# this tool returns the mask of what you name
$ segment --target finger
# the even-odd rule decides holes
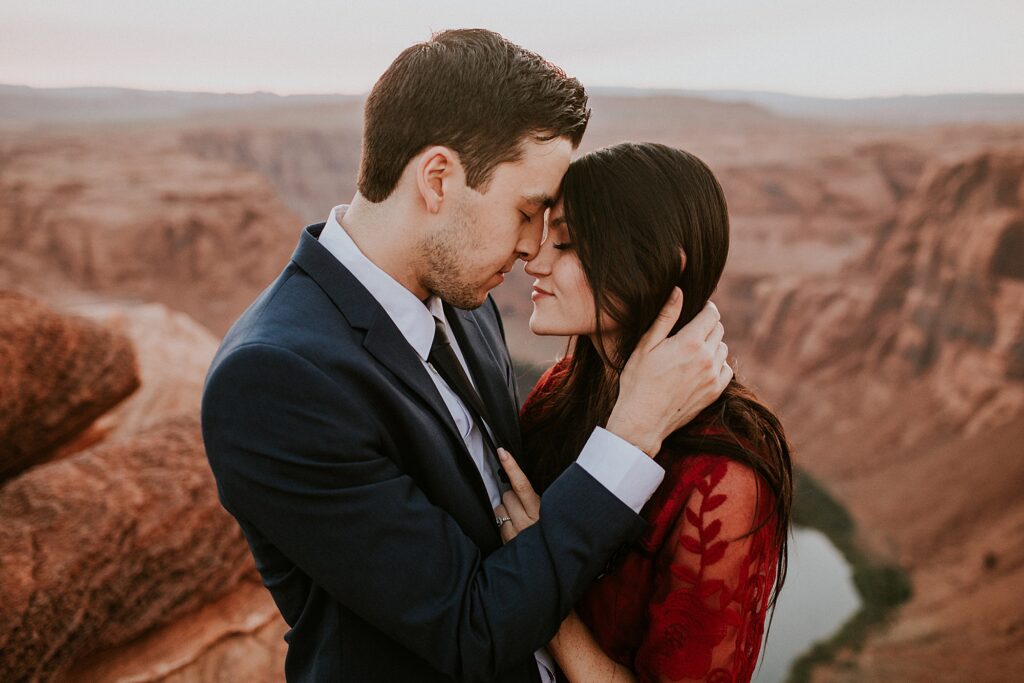
[[[505,448],[498,448],[499,459],[513,489],[529,514],[535,519],[539,516],[540,498],[534,490],[527,477],[511,454]]]
[[[726,363],[728,356],[728,346],[723,342],[718,342],[714,357],[714,362],[713,367],[718,374],[722,367],[728,363]]]
[[[508,515],[511,519],[517,530],[521,530],[531,525],[534,521],[527,514],[521,502],[513,490],[509,490],[502,494],[502,499]]]
[[[516,536],[517,532],[512,522],[505,522],[499,526],[499,533],[502,539],[503,543],[507,542]],[[505,507],[503,504],[499,504],[494,510],[496,519],[509,516]]]
[[[720,371],[717,382],[717,387],[719,392],[724,391],[734,377],[734,369],[727,363],[725,363]]]
[[[700,312],[675,335],[678,338],[696,340],[700,342],[708,338],[720,320],[720,315],[716,306],[710,300]]]
[[[714,348],[717,344],[723,340],[724,336],[724,327],[720,321],[717,322],[708,335],[705,341]]]
[[[659,312],[654,322],[641,338],[637,347],[644,350],[649,350],[665,339],[678,319],[682,307],[683,295],[679,287],[674,287],[670,296]]]
[[[498,529],[503,543],[507,543],[513,539],[519,534],[511,523],[507,522]]]

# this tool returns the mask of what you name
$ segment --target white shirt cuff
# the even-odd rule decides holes
[[[542,683],[555,683],[556,679],[554,662],[552,657],[545,647],[535,651],[535,657],[540,674]]]
[[[638,513],[663,480],[665,472],[662,467],[638,448],[605,429],[599,427],[594,430],[577,459],[577,463],[621,501]]]

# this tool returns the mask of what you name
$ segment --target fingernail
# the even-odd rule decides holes
[[[678,301],[681,296],[681,291],[679,287],[674,287],[671,298],[673,302]]]
[[[499,447],[498,451],[499,457],[502,461],[506,461],[507,460],[509,456],[508,452],[504,449]]]

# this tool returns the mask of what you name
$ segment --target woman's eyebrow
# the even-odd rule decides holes
[[[560,216],[550,221],[549,225],[552,227],[559,227],[566,224],[566,220],[564,216]]]

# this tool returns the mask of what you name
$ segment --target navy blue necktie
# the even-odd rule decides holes
[[[435,333],[429,354],[428,360],[446,382],[465,404],[482,436],[485,448],[497,462],[499,479],[503,482],[509,481],[497,458],[497,451],[484,422],[486,420],[492,422],[488,414],[486,407],[466,374],[453,349],[446,333],[444,322],[435,316]]]

